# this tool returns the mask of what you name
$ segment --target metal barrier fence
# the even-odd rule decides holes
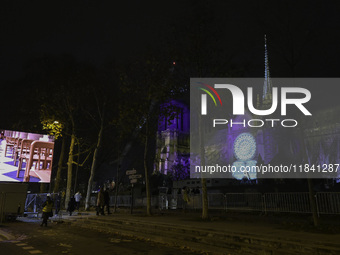
[[[48,196],[46,195],[50,193],[36,193],[38,194],[27,194],[25,205],[25,210],[26,212],[30,212],[37,213],[42,211],[42,204],[46,201],[47,197]],[[50,192],[52,200],[54,200],[54,199],[57,194],[55,193],[51,193]]]
[[[228,193],[224,195],[220,193],[214,194],[208,194],[208,209],[226,210],[249,211],[274,212],[305,213],[311,213],[309,193],[305,193],[268,193],[264,194],[258,193]],[[317,210],[318,214],[340,214],[340,192],[320,192],[315,194],[317,205]],[[162,194],[160,196],[151,196],[151,206],[161,209],[182,209],[184,204],[183,199],[181,194],[170,195]],[[25,207],[25,211],[40,212],[42,204],[46,199],[47,194],[31,194],[27,195]],[[190,200],[185,207],[188,209],[202,209],[202,194],[189,195]],[[117,207],[131,207],[131,195],[117,196]],[[147,201],[147,197],[134,197],[134,207],[146,207]],[[5,196],[0,193],[0,216],[3,201]],[[110,206],[115,206],[115,196],[110,196]],[[96,197],[91,197],[91,205],[96,206]]]
[[[316,194],[317,208],[318,214],[340,214],[340,192],[331,192],[333,193],[327,192],[320,192]]]
[[[311,211],[309,193],[267,193],[269,194],[264,194],[263,198],[264,206],[264,210],[265,212],[269,211],[274,212],[281,212],[304,213],[310,213]]]
[[[259,193],[244,193],[240,194],[234,193],[229,193],[225,195],[226,199],[226,210],[239,210],[244,211],[251,210],[255,211],[272,212],[306,213],[312,213],[311,209],[309,193],[305,192],[306,193],[267,193],[263,195]],[[318,214],[340,214],[340,192],[319,192],[315,194]]]
[[[263,204],[262,195],[259,193],[228,193],[225,195],[226,201],[226,210],[239,210],[252,211],[250,210],[257,211],[263,211]]]
[[[129,195],[124,195],[122,196],[117,196],[117,206],[130,206],[131,204],[131,196]],[[115,196],[111,196],[110,199],[110,206],[114,206],[115,204]]]
[[[43,207],[43,203],[47,200],[47,194],[50,194],[52,201],[56,201],[58,193],[36,193],[34,194],[27,194],[25,204],[25,213],[23,214],[34,216],[32,217],[37,217],[42,214]],[[62,210],[64,207],[64,203],[63,198],[57,206],[56,202],[55,202],[53,208],[52,207],[53,216],[53,220],[56,221],[61,221],[63,216]]]
[[[226,205],[225,200],[225,196],[223,194],[219,193],[215,194],[208,194],[208,205],[209,209],[225,209]],[[202,208],[202,206],[201,204],[199,208]],[[202,201],[202,199],[199,200]]]
[[[182,195],[168,195],[164,194],[157,196],[151,196],[151,207],[157,207],[161,209],[172,209],[183,208],[183,200]],[[219,193],[217,194],[208,194],[208,204],[210,209],[221,209],[221,210],[225,209],[225,199],[223,194]],[[189,195],[190,200],[187,204],[186,208],[191,209],[202,209],[202,195]],[[127,195],[122,196],[117,196],[117,206],[126,207],[131,207],[131,196]],[[134,197],[134,206],[139,207],[145,207],[147,204],[147,196],[141,197]],[[110,206],[115,206],[115,196],[110,196]],[[91,197],[91,205],[95,207],[97,198],[95,197]]]
[[[305,213],[311,213],[309,193],[267,193],[263,195],[260,193],[229,193],[225,194],[217,193],[215,194],[208,194],[208,208],[211,209],[226,210],[249,211],[274,212]],[[340,193],[317,193],[316,196],[317,205],[319,214],[340,214]],[[151,206],[161,209],[183,209],[183,199],[181,194],[169,195],[163,194],[161,195],[151,197]],[[188,209],[202,209],[202,194],[194,195],[189,195],[190,200],[185,207]],[[126,207],[131,207],[131,196],[125,195],[117,197],[117,206]],[[146,207],[147,201],[147,197],[134,197],[134,207]],[[114,206],[115,202],[115,198],[113,195],[110,199],[110,205]],[[96,204],[96,198],[92,196],[91,201],[92,206]]]
[[[179,209],[183,208],[184,202],[181,194],[169,195],[162,194],[157,197],[152,197],[152,206],[156,206],[162,209]],[[208,203],[209,209],[218,209],[225,210],[225,202],[224,195],[220,193],[216,194],[208,194]],[[196,194],[194,195],[189,195],[190,200],[186,205],[186,209],[202,209],[202,194]],[[146,206],[146,197],[143,198],[144,203],[140,203],[141,198],[136,198],[134,205],[139,206]]]

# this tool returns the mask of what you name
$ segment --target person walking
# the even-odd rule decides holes
[[[65,208],[66,206],[65,202],[66,196],[66,194],[64,190],[61,195],[62,199],[62,204]]]
[[[78,191],[75,195],[76,209],[77,210],[79,211],[80,202],[82,198],[81,193]]]
[[[107,187],[104,193],[104,199],[105,205],[107,209],[107,213],[108,215],[111,214],[110,211],[110,204],[109,206],[110,198],[109,190]]]
[[[47,198],[45,202],[44,202],[42,206],[43,206],[43,212],[42,216],[43,220],[41,225],[42,227],[45,223],[45,227],[47,227],[47,221],[49,217],[53,216],[52,209],[53,205],[53,201],[51,199],[50,194],[47,194]]]
[[[74,196],[73,194],[69,201],[67,211],[68,211],[70,216],[72,216],[72,212],[75,210],[76,206],[76,202]]]
[[[100,188],[100,190],[98,194],[97,203],[97,214],[98,216],[100,211],[101,215],[105,215],[104,211],[105,201],[103,188]]]
[[[55,199],[55,215],[58,216],[58,214],[61,208],[61,202],[62,198],[60,193],[59,191]]]
[[[183,212],[186,212],[186,209],[187,205],[190,201],[190,199],[188,195],[188,191],[186,186],[184,186],[182,190],[183,206]]]

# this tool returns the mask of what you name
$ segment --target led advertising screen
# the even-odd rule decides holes
[[[46,135],[8,130],[1,130],[0,145],[0,182],[33,182],[50,183],[54,148],[54,137]]]

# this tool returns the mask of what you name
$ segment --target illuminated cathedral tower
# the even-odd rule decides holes
[[[267,105],[271,106],[272,100],[272,86],[270,77],[269,64],[268,58],[267,41],[266,35],[265,34],[264,38],[265,45],[264,43],[265,62],[264,81],[262,98],[263,104],[262,102],[263,108],[266,108]]]
[[[263,128],[262,130],[258,131],[257,135],[258,153],[264,161],[265,163],[269,163],[274,157],[277,154],[278,150],[277,140],[275,138],[275,134],[273,128]],[[267,41],[266,34],[264,37],[264,60],[265,58],[264,65],[264,80],[262,98],[262,104],[260,108],[263,110],[271,108],[272,104],[272,92],[273,86],[271,80],[269,68]]]
[[[256,165],[258,159],[261,158],[265,163],[269,163],[278,152],[276,129],[267,126],[271,124],[266,123],[263,127],[253,128],[238,126],[229,127],[227,133],[228,138],[227,143],[229,148],[226,154],[226,161],[234,166],[238,169],[242,166],[251,166]],[[264,35],[264,77],[262,95],[257,97],[257,109],[265,110],[271,108],[272,104],[272,90],[273,88],[270,75],[267,44],[267,39]],[[247,122],[250,119],[263,119],[263,116],[256,116],[247,111],[244,116],[234,116],[234,122],[241,122],[244,118]],[[248,179],[256,179],[256,173],[250,173],[247,175],[238,171],[232,175],[234,178],[239,179],[247,178]]]
[[[189,157],[190,149],[189,145],[190,143],[190,114],[189,107],[184,103],[177,100],[172,100],[171,104],[179,108],[180,109],[177,116],[173,119],[170,120],[169,117],[160,117],[158,122],[158,129],[156,143],[156,153],[154,165],[154,172],[157,173],[167,174],[172,167],[175,162],[181,161]]]

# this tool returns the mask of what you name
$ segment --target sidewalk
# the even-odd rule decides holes
[[[97,216],[95,212],[89,212],[88,215],[70,216],[64,216],[63,219],[77,226],[112,232],[124,235],[133,235],[139,238],[147,238],[151,240],[165,242],[178,243],[181,241],[191,247],[190,242],[194,242],[207,245],[227,247],[228,245],[240,249],[240,246],[250,246],[246,251],[252,253],[251,250],[255,248],[259,250],[263,247],[273,254],[340,254],[340,233],[334,234],[326,230],[329,226],[318,228],[299,225],[299,218],[295,219],[296,223],[292,223],[291,220],[286,222],[276,223],[274,218],[281,218],[276,216],[262,217],[257,215],[237,214],[238,213],[223,215],[225,217],[218,217],[215,215],[209,220],[202,220],[199,212],[193,212],[187,213],[168,211],[163,212],[157,211],[154,216],[148,217],[143,213],[137,212],[131,215],[127,209],[111,215]],[[213,244],[218,239],[220,243]],[[282,220],[286,220],[284,216]],[[277,251],[270,251],[274,249]]]
[[[130,220],[174,225],[223,231],[227,230],[237,233],[246,233],[260,235],[272,235],[285,237],[314,240],[320,241],[321,238],[326,241],[338,243],[340,239],[340,233],[328,232],[327,230],[330,226],[328,221],[321,221],[320,227],[316,228],[306,220],[304,215],[299,218],[303,218],[304,222],[297,217],[288,218],[283,216],[261,216],[248,213],[234,213],[223,215],[210,214],[210,220],[202,220],[200,211],[195,212],[183,213],[179,210],[175,211],[158,211],[154,210],[153,216],[149,217],[144,213],[140,211],[135,211],[132,215],[128,209],[124,209],[110,215],[101,216],[103,215],[96,216],[96,212],[92,211],[75,212],[72,216],[63,214],[62,219],[72,221],[91,217],[103,219],[109,219]],[[340,231],[340,219],[333,225]],[[53,216],[50,220],[57,220]]]
[[[201,211],[191,211],[185,214],[180,210],[153,210],[154,215],[150,217],[146,215],[144,209],[135,209],[134,214],[130,214],[130,208],[118,208],[117,212],[110,215],[96,215],[95,211],[85,211],[75,212],[71,216],[63,210],[62,217],[55,216],[50,218],[51,222],[69,224],[77,227],[91,229],[95,231],[102,231],[170,245],[189,248],[198,251],[203,251],[212,254],[240,254],[244,255],[265,254],[278,255],[299,254],[333,255],[340,254],[340,219],[335,215],[329,215],[321,217],[321,227],[315,228],[311,223],[311,215],[283,214],[263,215],[253,212],[231,212],[211,211],[209,220],[201,220]],[[35,222],[41,218],[22,217],[17,219],[28,223]],[[0,230],[0,239],[9,240],[14,239]]]

